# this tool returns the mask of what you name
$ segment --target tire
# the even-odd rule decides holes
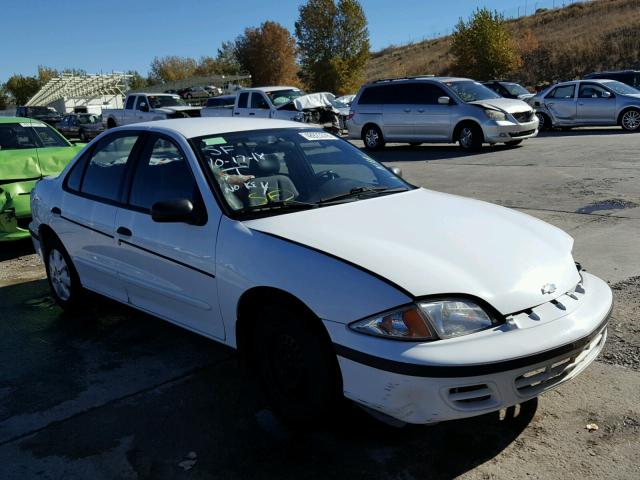
[[[79,134],[79,138],[81,142],[86,143],[87,141],[87,139],[86,134],[84,130],[80,130]]]
[[[295,427],[306,427],[316,425],[323,421],[335,416],[340,402],[343,398],[339,371],[335,354],[328,343],[314,326],[315,319],[307,318],[310,314],[299,309],[289,308],[285,305],[268,304],[260,310],[263,316],[255,324],[253,343],[255,362],[263,390],[278,416],[288,424]]]
[[[543,113],[536,112],[536,116],[538,117],[539,121],[539,128],[538,126],[539,131],[547,131],[551,130],[552,126],[552,122],[549,116]]]
[[[192,97],[192,95],[190,94],[188,94],[184,97],[187,99],[191,99]]]
[[[460,146],[463,150],[470,151],[479,151],[482,147],[483,141],[484,139],[482,129],[477,124],[471,123],[465,123],[459,127],[457,134],[457,139]]]
[[[362,139],[364,143],[366,149],[371,150],[378,150],[384,147],[385,143],[381,130],[375,125],[366,125],[362,132]]]
[[[508,147],[514,147],[519,145],[524,141],[522,140],[517,140],[513,141],[505,142],[505,145]]]
[[[81,285],[77,272],[65,248],[57,237],[49,236],[44,243],[43,253],[48,282],[53,296],[56,302],[64,311],[74,311],[81,305],[84,297],[84,290]]]
[[[117,126],[115,121],[111,118],[109,118],[107,122],[107,129],[117,128],[115,127]]]
[[[636,132],[640,130],[640,110],[630,109],[624,112],[623,112],[620,118],[620,125],[625,131],[632,132]]]

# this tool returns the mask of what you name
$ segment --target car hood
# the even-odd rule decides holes
[[[49,175],[55,175],[62,171],[69,162],[85,145],[73,145],[68,147],[52,147],[36,149],[25,149],[0,151],[0,181],[9,181],[31,179],[38,178]]]
[[[293,213],[246,221],[246,225],[251,229],[280,237],[321,251],[354,264],[388,280],[416,297],[443,294],[464,294],[476,296],[488,302],[503,314],[513,313],[550,301],[575,287],[580,278],[571,254],[573,239],[558,228],[514,210],[479,201],[423,189],[416,189],[411,191]],[[556,286],[555,294],[542,294],[542,288],[550,283]]]
[[[527,111],[531,110],[531,107],[525,101],[516,99],[500,98],[495,99],[481,100],[468,103],[475,105],[492,108],[497,108],[501,110],[505,111],[509,113],[515,113]]]

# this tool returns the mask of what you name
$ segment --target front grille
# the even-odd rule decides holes
[[[530,111],[513,113],[513,117],[520,123],[526,123],[532,121],[534,117],[534,113],[531,109]]]
[[[526,136],[533,134],[536,131],[534,130],[526,130],[528,131],[514,132],[509,132],[509,135],[514,138]]]
[[[529,396],[536,395],[549,388],[559,383],[563,380],[591,353],[598,349],[604,341],[606,337],[606,329],[603,329],[587,346],[580,350],[574,351],[571,355],[535,369],[524,373],[516,378],[514,382],[517,392],[524,396]]]
[[[32,219],[30,216],[28,217],[23,217],[17,218],[17,224],[18,228],[25,230],[28,230],[29,225]]]
[[[461,386],[448,389],[448,400],[454,407],[460,410],[475,410],[488,408],[494,405],[498,404],[497,396],[493,390],[486,384],[477,384],[473,385]]]

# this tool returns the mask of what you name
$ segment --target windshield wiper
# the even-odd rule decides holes
[[[388,194],[406,191],[409,190],[405,187],[398,187],[394,188],[386,187],[370,187],[366,186],[364,187],[357,187],[353,188],[348,192],[325,198],[321,200],[317,203],[322,204],[329,203],[353,197],[359,197],[365,195],[373,195]]]
[[[304,210],[318,207],[318,205],[314,203],[305,202],[294,200],[285,200],[283,201],[277,201],[251,207],[246,207],[235,211],[238,213],[246,213],[267,211],[274,210],[282,211],[285,210]]]

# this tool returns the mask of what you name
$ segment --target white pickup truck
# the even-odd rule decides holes
[[[306,94],[297,88],[289,86],[281,86],[277,87],[260,87],[241,90],[235,94],[235,100],[232,108],[225,106],[214,106],[202,108],[201,117],[245,117],[268,118],[297,121],[321,125],[330,130],[339,130],[344,123],[340,117],[346,116],[349,112],[343,112],[336,107],[334,94],[323,92],[325,93]]]
[[[176,94],[149,93],[132,93],[127,95],[124,109],[102,109],[102,115],[103,123],[106,128],[112,128],[133,123],[176,118],[196,117],[200,116],[201,107],[192,107],[188,105]]]

